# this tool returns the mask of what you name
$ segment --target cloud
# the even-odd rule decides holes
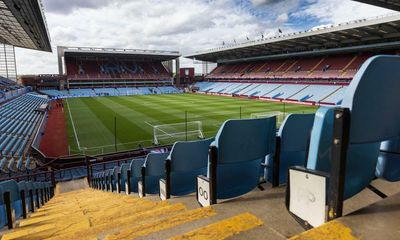
[[[293,31],[304,30],[318,25],[342,22],[358,16],[365,17],[381,14],[389,11],[348,0],[238,0],[138,0],[43,0],[47,20],[53,47],[53,53],[46,53],[24,49],[17,49],[17,62],[19,74],[57,73],[58,69],[57,65],[56,46],[81,46],[167,50],[177,50],[184,54],[221,46],[223,42],[231,45],[234,41],[241,42],[246,41],[246,37],[253,39],[260,38],[262,32],[266,36],[273,36],[279,27],[286,33]],[[192,60],[182,60],[182,66],[193,66]]]
[[[113,0],[60,0],[48,0],[44,3],[46,4],[46,9],[49,13],[51,12],[65,14],[71,13],[73,11],[77,9],[84,8],[91,8],[96,9],[106,5],[110,3]]]

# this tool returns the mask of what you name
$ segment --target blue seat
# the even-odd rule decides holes
[[[105,172],[103,171],[101,172],[99,172],[98,177],[99,189],[101,190],[105,190]]]
[[[214,141],[210,146],[209,167],[207,173],[207,179],[203,178],[209,183],[210,195],[210,199],[209,204],[215,204],[218,199],[227,199],[237,197],[253,190],[260,182],[260,172],[262,172],[262,165],[268,155],[274,155],[275,150],[276,130],[276,117],[254,119],[236,120],[228,120],[222,125],[217,134]]]
[[[377,165],[381,142],[400,136],[400,111],[398,111],[400,82],[398,78],[400,74],[400,56],[377,56],[369,59],[365,62],[357,73],[347,89],[340,107],[336,108],[321,107],[317,112],[314,121],[311,137],[307,164],[307,168],[300,171],[311,173],[316,171],[331,174],[327,181],[327,188],[335,188],[338,192],[337,198],[341,196],[343,200],[353,196],[366,188],[375,177],[375,172]],[[326,198],[328,203],[336,202],[331,199],[335,195],[329,195],[334,191],[328,190]],[[330,216],[337,217],[343,213],[330,209]],[[343,179],[339,176],[338,171],[343,171]],[[342,160],[346,166],[338,168]],[[332,178],[340,180],[332,182]],[[340,146],[342,152],[337,151]],[[334,163],[336,168],[331,168]],[[343,184],[342,188],[337,186]],[[344,203],[339,201],[341,205]]]
[[[15,210],[15,219],[21,218],[22,214],[22,203],[20,197],[18,185],[16,181],[12,180],[7,180],[9,181],[0,182],[1,196],[1,201],[3,206],[4,204],[4,198],[3,197],[5,192],[10,192],[11,207]],[[5,208],[4,206],[0,211],[1,217],[0,215],[1,220],[0,222],[5,225],[8,222],[6,213]]]
[[[108,169],[106,170],[105,171],[104,178],[105,186],[106,186],[105,190],[108,191],[112,191],[111,184],[112,184],[111,181],[111,176],[113,172],[113,170],[112,169]]]
[[[215,140],[212,138],[203,140],[183,142],[176,142],[173,146],[171,151],[166,161],[166,173],[167,175],[165,181],[167,192],[166,193],[167,199],[171,195],[180,196],[192,193],[196,191],[196,179],[198,175],[207,175],[208,157],[208,152],[210,144]]]
[[[21,204],[22,208],[26,207],[25,214],[27,214],[30,209],[29,205],[30,201],[29,192],[27,184],[25,181],[21,181],[17,183],[18,185],[18,189],[20,196],[21,201],[23,200],[21,192],[23,191],[24,193],[25,199],[24,204],[22,201]],[[25,216],[26,218],[26,215]]]
[[[138,182],[140,181],[142,174],[141,176],[142,167],[145,161],[146,160],[143,158],[138,159],[133,159],[127,172],[127,174],[128,174],[126,178],[129,183],[129,188],[131,189],[127,189],[127,194],[129,194],[132,192],[138,192]],[[129,175],[128,173],[129,171]]]
[[[400,181],[400,137],[396,137],[381,143],[380,150],[376,172],[376,176],[392,182],[396,181]]]
[[[145,162],[144,162],[142,171],[141,172],[141,181],[143,185],[143,196],[145,196],[145,194],[158,194],[159,192],[159,180],[165,176],[165,161],[169,154],[170,153],[149,153],[146,158]]]
[[[126,163],[122,164],[121,163],[120,170],[120,188],[121,186],[120,190],[122,191],[126,191],[126,186],[127,172],[130,166],[130,164]]]
[[[118,182],[119,181],[118,176],[120,173],[120,167],[116,166],[112,169],[111,179],[110,177],[111,185],[111,191],[115,191],[119,188],[117,188]]]
[[[29,211],[33,212],[34,211],[33,207],[35,206],[35,200],[36,196],[35,189],[34,185],[32,181],[28,181],[27,183],[26,181],[26,187],[28,196],[30,201],[28,202],[29,210]],[[32,199],[30,199],[30,193],[28,192],[32,191]],[[34,205],[32,207],[32,200]]]
[[[276,154],[276,158],[278,158],[279,164],[279,177],[278,184],[285,184],[287,180],[287,176],[288,168],[292,166],[305,166],[306,162],[306,153],[315,115],[313,114],[289,114],[286,118],[280,127],[278,134],[278,141],[279,141]],[[268,164],[268,169],[267,180],[272,183],[273,181],[273,177],[274,161],[270,157],[267,166]]]

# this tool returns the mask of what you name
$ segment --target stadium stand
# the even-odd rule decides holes
[[[172,86],[165,86],[163,87],[148,87],[126,88],[104,88],[82,89],[59,90],[49,89],[45,90],[41,90],[41,92],[55,99],[63,98],[84,97],[109,96],[122,96],[135,95],[158,94],[163,94],[182,93],[182,90]]]
[[[1,139],[0,148],[2,159],[0,165],[0,171],[6,173],[10,172],[23,171],[31,167],[29,157],[25,157],[28,150],[38,124],[43,116],[41,112],[35,111],[44,104],[47,104],[48,100],[39,96],[28,94],[16,98],[0,106],[0,141]]]
[[[278,84],[274,83],[248,83],[248,84],[229,82],[231,83],[213,82],[200,82],[195,84],[195,85],[200,93],[218,94],[223,95],[248,97],[251,98],[283,100],[301,103],[335,105],[342,99],[344,91],[346,87],[340,84],[335,85],[317,84],[290,84],[282,83]]]
[[[112,62],[111,60],[99,61],[91,61],[79,60],[68,58],[66,65],[67,70],[70,80],[82,80],[105,79],[142,79],[140,80],[149,79],[155,80],[160,79],[166,79],[170,78],[170,74],[166,68],[159,62],[141,62],[129,61],[131,62],[124,61]]]

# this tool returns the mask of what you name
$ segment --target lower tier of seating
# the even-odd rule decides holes
[[[137,87],[115,88],[87,88],[79,89],[61,90],[57,90],[51,89],[41,90],[41,92],[48,95],[53,98],[62,98],[81,97],[85,97],[108,96],[123,96],[136,95],[159,94],[165,94],[180,93],[183,91],[173,86],[162,86],[160,87]]]
[[[344,91],[348,86],[340,85],[305,84],[299,84],[261,83],[250,83],[228,82],[199,82],[194,85],[199,93],[219,94],[237,96],[242,96],[256,98],[263,98],[277,100],[283,100],[303,103],[336,105],[340,103],[343,98]]]

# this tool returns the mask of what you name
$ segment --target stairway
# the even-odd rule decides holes
[[[111,193],[86,188],[67,192],[59,193],[44,206],[26,219],[20,221],[16,229],[4,233],[2,239],[92,239],[128,239],[145,238],[149,235],[164,231],[170,231],[184,225],[184,230],[172,231],[175,235],[170,239],[224,239],[260,226],[264,223],[252,214],[246,212],[222,219],[218,218],[217,210],[211,207],[205,208],[189,208],[180,202],[156,201],[150,198],[143,199],[130,195]],[[198,224],[202,219],[207,219],[207,224]],[[186,226],[191,226],[190,230]]]

